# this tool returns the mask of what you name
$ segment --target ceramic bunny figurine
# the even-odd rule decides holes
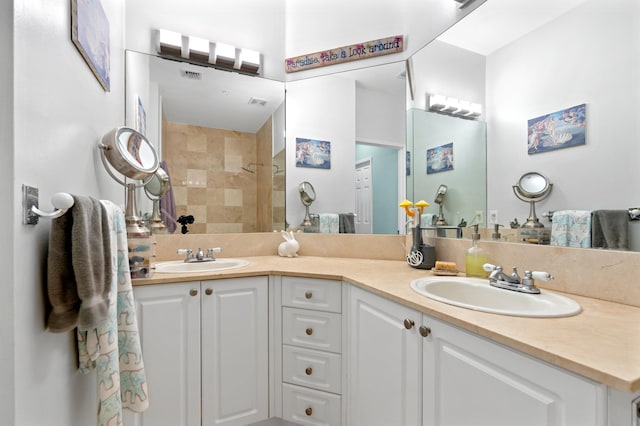
[[[296,257],[300,246],[298,242],[295,238],[292,231],[288,231],[283,230],[281,232],[283,236],[286,241],[280,244],[278,250],[278,255],[285,257]]]

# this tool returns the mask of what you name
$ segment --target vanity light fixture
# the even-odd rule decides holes
[[[192,36],[188,36],[188,45],[189,59],[205,62],[209,62],[210,54],[210,45],[209,41],[204,39]]]
[[[429,110],[430,110],[453,115],[461,117],[476,118],[482,114],[482,106],[478,103],[472,103],[472,102],[442,95],[435,94],[427,96],[428,106]]]
[[[158,52],[162,54],[181,57],[182,55],[182,35],[179,33],[167,30],[161,29],[159,32],[159,45]]]
[[[248,49],[243,48],[240,52],[240,70],[254,74],[257,73],[260,67],[260,53],[256,51]]]
[[[231,45],[219,42],[217,42],[215,46],[215,51],[213,63],[220,66],[227,68],[234,68],[236,61],[236,48]]]
[[[153,31],[157,34],[157,51],[160,55],[174,57],[196,64],[209,66],[251,75],[259,75],[261,71],[261,53],[252,49],[238,48],[230,44],[219,42],[214,42],[198,37],[183,35],[177,32],[161,29]]]

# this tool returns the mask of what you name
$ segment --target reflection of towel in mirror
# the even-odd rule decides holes
[[[165,194],[159,199],[160,218],[167,228],[168,233],[173,234],[177,227],[176,223],[177,217],[173,190],[168,167],[166,161],[162,160],[160,163],[160,167],[166,172],[169,177],[169,188]]]
[[[340,213],[339,216],[339,233],[355,233],[355,213]]]
[[[575,210],[561,210],[553,213],[551,234],[550,241],[550,245],[556,246],[573,247],[579,247],[586,248],[591,247],[591,211]]]
[[[321,233],[339,233],[339,215],[334,213],[320,213],[319,216],[320,220],[319,231]]]
[[[628,250],[629,246],[628,235],[628,222],[629,218],[626,210],[597,210],[593,212],[592,227],[592,246],[596,248],[617,249]]]
[[[48,327],[51,332],[64,332],[72,329],[78,325],[89,327],[99,324],[107,319],[109,306],[112,275],[110,252],[109,224],[105,209],[99,201],[90,197],[73,195],[74,205],[62,216],[52,220],[49,239],[49,249],[47,263],[47,290],[52,309],[48,318]]]

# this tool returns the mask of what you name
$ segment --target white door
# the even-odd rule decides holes
[[[432,328],[431,336],[424,340],[424,393],[423,426],[454,426],[463,425],[486,426],[523,426],[560,425],[603,426],[606,422],[606,387],[557,368],[426,316],[422,322]]]
[[[353,426],[387,426],[392,425],[415,426],[420,424],[421,418],[422,379],[420,369],[422,340],[416,330],[422,315],[411,309],[358,288],[351,285],[350,290],[348,370],[349,374],[348,398],[349,404],[349,424]]]
[[[133,426],[199,426],[201,421],[200,406],[200,282],[192,284],[166,284],[134,287],[134,296],[149,395],[149,407],[143,414],[135,414],[129,410],[123,410],[125,424]]]
[[[268,362],[269,358],[268,339],[268,277],[252,277],[202,282],[202,425],[244,425],[268,418]]]
[[[372,234],[372,182],[371,178],[372,174],[372,162],[370,158],[356,162],[355,185],[356,207],[355,228],[356,234]]]

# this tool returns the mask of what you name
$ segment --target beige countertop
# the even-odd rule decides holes
[[[563,368],[622,391],[633,392],[640,390],[640,308],[571,294],[571,298],[581,304],[583,310],[579,315],[562,318],[530,318],[506,316],[475,311],[438,302],[419,295],[410,288],[409,283],[415,279],[430,275],[428,271],[413,269],[403,261],[393,260],[353,259],[329,257],[301,256],[294,258],[283,258],[276,256],[242,257],[250,261],[250,265],[243,268],[212,273],[166,274],[157,273],[150,279],[133,280],[134,286],[262,275],[282,275],[341,280],[366,289],[400,303]]]

